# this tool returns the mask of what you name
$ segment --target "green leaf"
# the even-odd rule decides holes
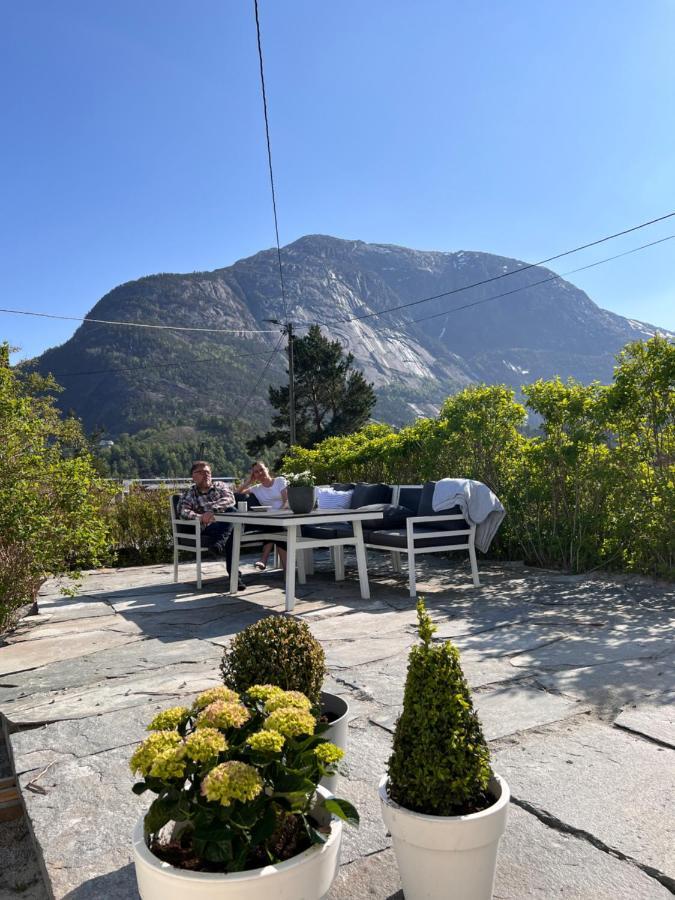
[[[358,827],[360,820],[358,812],[353,805],[344,799],[334,798],[330,798],[325,800],[323,804],[324,808],[341,819],[354,827]]]
[[[138,782],[133,785],[132,790],[134,794],[139,795],[143,794],[147,790],[149,789],[148,785],[144,782]]]
[[[151,805],[144,819],[145,834],[154,834],[161,830],[174,816],[174,804],[162,798],[157,798]]]

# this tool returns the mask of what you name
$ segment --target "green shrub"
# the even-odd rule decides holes
[[[31,568],[33,560],[29,548],[23,544],[13,543],[0,536],[0,631],[12,624],[16,611],[22,606],[35,600],[41,582],[40,578],[31,573]]]
[[[325,674],[325,656],[320,643],[315,639],[306,623],[283,616],[269,616],[245,628],[234,637],[222,656],[221,671],[225,685],[237,691],[245,691],[253,684],[273,684],[285,690],[295,690],[305,694],[315,706],[319,706],[321,689]]]
[[[393,742],[393,751],[388,763],[389,795],[396,802],[407,809],[425,814],[443,816],[464,815],[487,808],[494,801],[486,794],[491,775],[488,748],[461,668],[458,650],[449,642],[434,646],[431,641],[435,628],[425,610],[424,602],[421,598],[417,603],[418,629],[422,644],[411,648],[404,693],[403,710],[397,722]]]
[[[109,508],[109,523],[117,562],[122,565],[140,565],[167,562],[172,558],[172,549],[173,545],[169,506],[169,497],[173,491],[162,488],[149,490],[139,486],[132,486],[128,493],[117,499]]]

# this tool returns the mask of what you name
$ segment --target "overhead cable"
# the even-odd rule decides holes
[[[429,296],[381,310],[350,317],[329,321],[313,323],[326,326],[353,322],[381,316],[393,312],[449,296],[497,281],[502,279],[546,264],[589,248],[609,241],[649,226],[667,220],[675,215],[675,211],[642,223],[543,259],[535,263],[526,264],[491,277]]]
[[[235,420],[241,418],[243,412],[248,405],[258,389],[259,386],[268,370],[275,355],[278,351],[285,335],[283,331],[271,353],[264,368],[254,386],[244,401],[240,406],[237,412],[232,418]]]

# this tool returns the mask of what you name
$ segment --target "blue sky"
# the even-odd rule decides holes
[[[672,63],[675,5],[671,0],[545,3],[430,0],[340,0],[260,0],[281,243],[312,233],[437,250],[480,250],[533,261],[675,210],[675,68]],[[252,1],[236,0],[101,2],[35,0],[27,4],[4,4],[0,46],[0,94],[4,135],[0,147],[3,215],[0,219],[0,306],[82,317],[114,285],[154,272],[208,270],[274,245]],[[674,240],[570,278],[602,307],[675,330]],[[30,356],[67,339],[78,326],[0,313],[0,336]],[[562,272],[675,232],[675,219],[563,261]]]

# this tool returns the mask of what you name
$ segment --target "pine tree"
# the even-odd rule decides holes
[[[344,349],[338,340],[332,341],[322,335],[320,327],[314,324],[304,338],[293,337],[295,382],[296,441],[299,446],[309,448],[328,437],[349,434],[362,428],[367,422],[376,400],[372,384],[367,382],[362,372],[353,367],[354,356],[350,353],[345,354]],[[277,411],[272,420],[272,429],[264,435],[256,437],[246,445],[251,456],[258,456],[262,449],[271,447],[280,442],[289,446],[289,387],[285,385],[280,387],[269,386],[269,401]]]

